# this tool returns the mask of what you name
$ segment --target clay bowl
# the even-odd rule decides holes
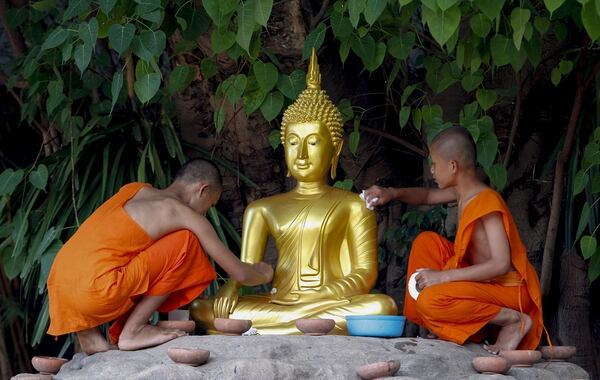
[[[197,366],[205,363],[208,359],[210,355],[210,351],[202,349],[184,348],[174,348],[168,348],[167,353],[170,359],[177,363],[184,364],[192,366]]]
[[[576,351],[576,346],[542,346],[540,349],[542,356],[545,360],[552,361],[562,361],[566,360],[575,355]]]
[[[245,332],[249,330],[252,325],[252,320],[233,319],[215,318],[214,323],[215,328],[221,332],[225,335],[240,335]]]
[[[298,329],[306,335],[318,336],[327,334],[329,332],[335,327],[335,321],[332,319],[306,318],[302,319],[295,320],[295,324]]]
[[[35,369],[42,374],[54,374],[58,373],[60,369],[63,365],[69,361],[68,359],[62,358],[43,356],[34,356],[32,359],[32,364]]]
[[[157,324],[158,327],[172,329],[176,329],[190,333],[194,333],[196,325],[194,321],[190,320],[169,320],[167,321],[159,321]]]
[[[504,357],[508,361],[511,366],[522,367],[528,367],[537,362],[541,359],[542,354],[540,351],[530,350],[506,350],[500,352],[500,356]]]
[[[396,360],[391,360],[384,362],[379,362],[367,364],[357,368],[356,370],[358,375],[365,380],[374,379],[382,377],[394,376],[395,373],[399,370],[400,366],[400,361]]]
[[[475,357],[472,361],[472,365],[475,370],[481,373],[486,374],[496,374],[494,373],[502,374],[506,373],[510,367],[509,363],[506,358],[495,356],[483,356],[481,357]]]

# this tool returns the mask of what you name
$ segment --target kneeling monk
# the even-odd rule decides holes
[[[209,285],[216,275],[207,254],[211,257],[233,278],[248,285],[257,285],[271,281],[273,272],[270,266],[262,262],[254,265],[243,263],[221,243],[205,215],[209,208],[216,204],[222,191],[221,178],[217,168],[207,161],[196,159],[184,165],[177,174],[173,183],[162,191],[143,183],[133,183],[123,186],[118,193],[101,205],[79,228],[58,253],[52,266],[48,281],[50,321],[49,334],[54,336],[75,332],[85,353],[90,354],[108,350],[110,346],[97,327],[106,322],[114,321],[109,330],[111,340],[122,350],[133,350],[160,344],[185,334],[179,330],[159,328],[148,323],[149,318],[154,311],[168,312],[192,301]]]
[[[440,189],[414,188],[385,188],[374,186],[365,191],[367,200],[374,205],[381,205],[395,199],[411,204],[435,204],[457,202],[459,222],[454,243],[433,232],[423,232],[414,240],[409,258],[407,279],[416,271],[417,289],[421,291],[416,301],[406,291],[404,313],[408,319],[427,328],[442,339],[461,344],[468,340],[481,340],[484,334],[482,328],[489,324],[500,328],[494,345],[484,346],[489,352],[496,353],[501,350],[532,349],[538,347],[543,327],[540,288],[536,271],[528,260],[526,251],[509,210],[501,196],[483,183],[476,174],[476,147],[468,131],[461,127],[451,127],[439,133],[432,142],[430,150],[431,172]]]

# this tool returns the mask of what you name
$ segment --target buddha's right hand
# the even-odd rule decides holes
[[[238,284],[234,281],[230,280],[225,283],[219,290],[214,299],[213,306],[214,318],[228,318],[235,308],[238,302]]]

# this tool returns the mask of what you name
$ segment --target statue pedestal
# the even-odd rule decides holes
[[[57,379],[129,379],[133,380],[152,379],[245,379],[249,380],[290,379],[358,379],[356,368],[369,363],[393,360],[399,360],[401,364],[396,376],[406,379],[486,379],[485,375],[478,374],[471,364],[472,358],[485,354],[479,345],[470,344],[465,347],[438,340],[410,338],[399,338],[391,339],[343,336],[263,336],[192,336],[182,337],[157,347],[136,351],[110,351],[89,356],[78,354],[60,370]],[[581,368],[569,362],[540,362],[531,367],[523,368],[513,368],[506,374],[516,379],[589,379],[589,375]],[[198,368],[174,363],[166,354],[169,347],[203,348],[210,351],[210,359]]]

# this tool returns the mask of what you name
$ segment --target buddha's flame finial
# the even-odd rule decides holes
[[[321,74],[320,74],[318,62],[315,48],[313,48],[312,51],[309,64],[307,76],[307,88],[311,89],[320,90],[321,88]]]

